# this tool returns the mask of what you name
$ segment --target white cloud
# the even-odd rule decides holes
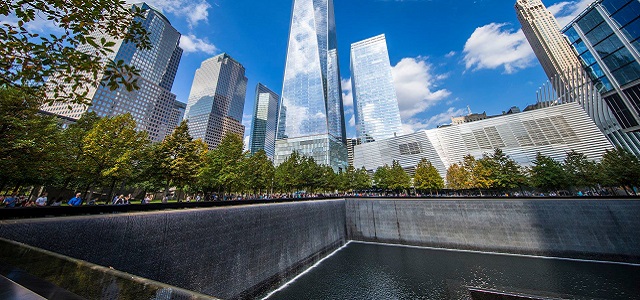
[[[33,33],[37,33],[58,34],[63,32],[62,28],[60,28],[57,24],[50,20],[42,19],[37,13],[35,19],[31,21],[24,24],[24,27],[28,30]],[[17,27],[19,19],[13,12],[7,16],[0,16],[0,24],[8,24]]]
[[[351,78],[347,78],[349,79],[342,79],[341,82],[342,90],[343,106],[346,107],[353,107],[353,102],[352,87]]]
[[[355,116],[353,115],[351,115],[351,118],[349,120],[349,124],[351,127],[355,127]]]
[[[445,89],[437,89],[436,83],[440,80],[446,78],[446,75],[433,73],[432,66],[422,57],[416,58],[404,58],[393,67],[392,71],[400,112],[401,118],[406,119],[410,118],[426,110],[445,98],[449,96],[451,92]]]
[[[426,120],[421,120],[413,118],[403,122],[403,129],[405,133],[412,133],[416,131],[428,129],[433,128],[439,125],[447,124],[451,124],[451,117],[456,116],[464,115],[466,113],[466,109],[450,107],[445,111],[433,116]]]
[[[456,55],[458,53],[455,51],[451,51],[445,55],[446,58],[450,58]]]
[[[560,28],[564,27],[580,13],[585,10],[588,6],[594,2],[594,0],[580,0],[576,1],[566,1],[557,3],[552,5],[548,7],[548,10],[555,16]]]
[[[202,52],[209,54],[215,54],[218,49],[213,44],[209,43],[207,39],[201,39],[192,34],[182,35],[180,41],[180,46],[184,51],[185,53]]]
[[[535,56],[522,31],[509,28],[506,23],[491,23],[480,27],[476,28],[465,44],[464,49],[464,60],[467,70],[474,70],[504,68],[505,73],[509,74],[533,65]],[[565,1],[554,4],[547,8],[554,16],[558,22],[560,29],[565,26],[595,0],[577,0],[575,1]]]
[[[203,21],[206,23],[208,19],[208,11],[212,6],[205,0],[146,0],[145,2],[153,7],[158,9],[165,13],[170,13],[178,17],[185,18],[190,28],[197,26],[199,22]],[[134,0],[127,0],[128,3],[135,3],[140,1]]]
[[[514,31],[505,27],[506,23],[490,23],[475,30],[465,44],[464,49],[464,61],[467,69],[477,70],[484,69],[495,69],[500,67],[504,68],[505,73],[509,74],[530,66],[535,57],[533,51],[530,46],[521,30]]]

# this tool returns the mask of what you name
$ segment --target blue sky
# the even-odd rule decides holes
[[[386,35],[403,124],[407,132],[430,128],[449,122],[449,116],[465,114],[468,106],[475,112],[498,114],[512,106],[524,107],[535,102],[535,91],[547,80],[521,30],[514,9],[515,0],[464,0],[456,1],[432,0],[334,0],[341,74],[344,83],[349,83],[349,54],[350,44],[382,33]],[[256,83],[261,82],[280,94],[285,60],[292,0],[147,0],[148,3],[162,10],[178,31],[182,33],[181,46],[184,51],[173,89],[179,101],[187,101],[195,71],[203,60],[225,51],[245,66],[248,83],[243,122],[247,127],[245,135],[249,135]],[[562,26],[589,5],[594,0],[554,1],[542,1],[554,13]],[[350,84],[343,84],[345,103],[345,116],[348,137],[354,137]]]

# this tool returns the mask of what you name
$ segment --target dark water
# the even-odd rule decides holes
[[[352,242],[269,298],[274,299],[470,299],[468,287],[475,287],[531,295],[568,299],[640,299],[640,266],[504,255],[438,250]]]

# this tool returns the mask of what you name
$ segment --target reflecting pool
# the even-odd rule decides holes
[[[351,242],[267,298],[272,299],[472,299],[470,289],[490,290],[531,297],[525,299],[640,299],[640,266],[635,265],[511,255],[432,249],[357,242]]]

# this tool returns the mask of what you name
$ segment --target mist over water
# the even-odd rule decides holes
[[[594,262],[454,251],[352,242],[345,247],[267,299],[470,299],[468,287],[473,287],[539,296],[578,299],[640,299],[640,266]]]

